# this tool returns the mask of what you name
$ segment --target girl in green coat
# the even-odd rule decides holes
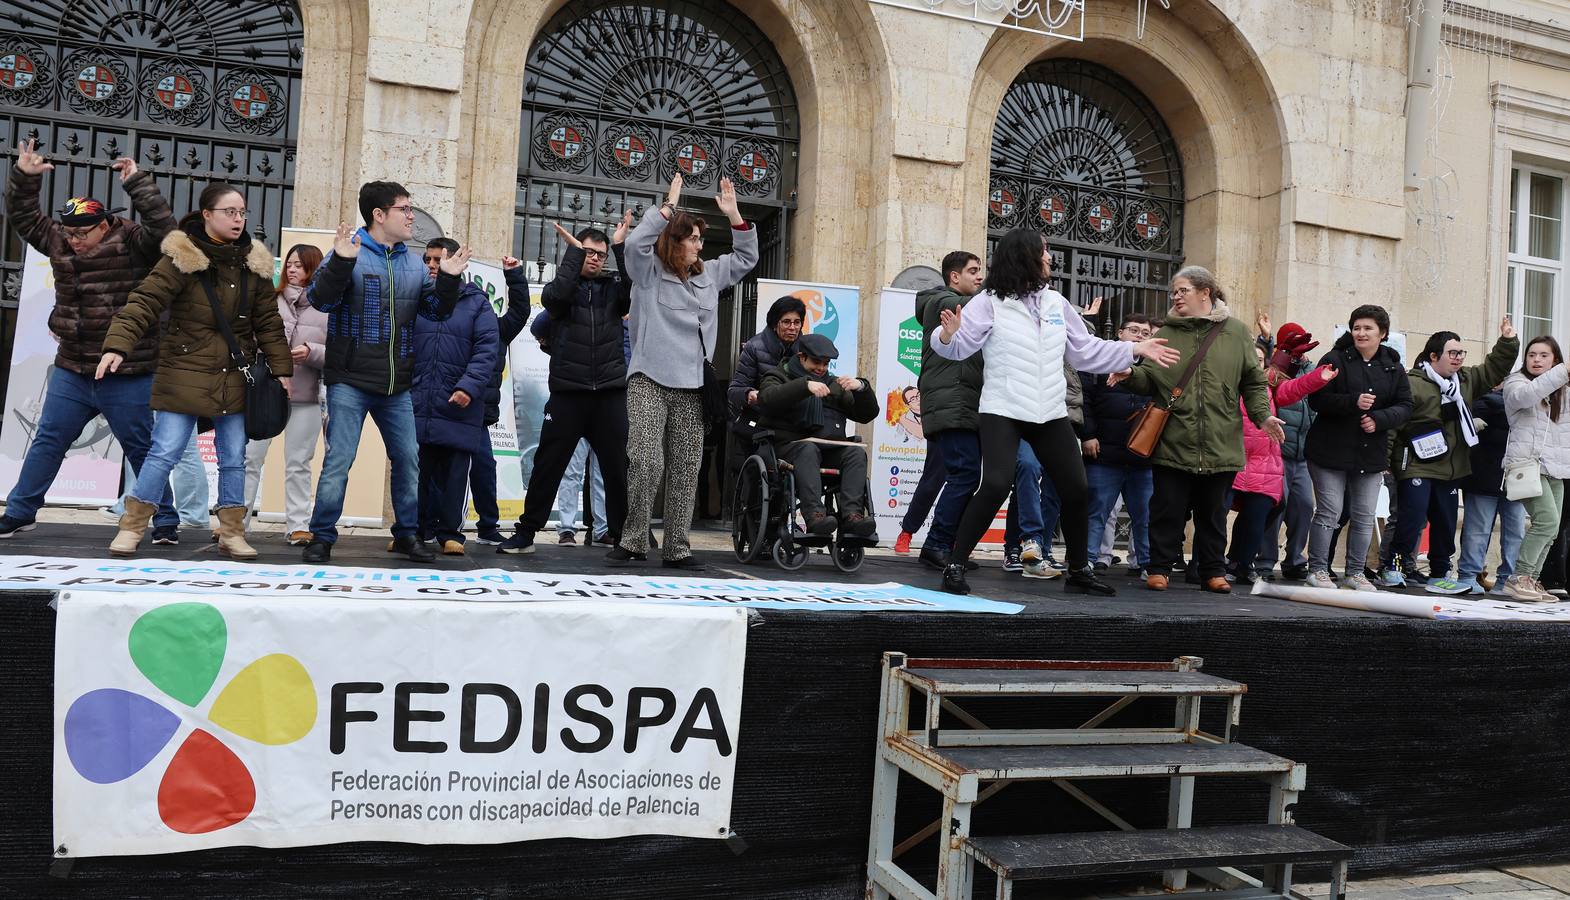
[[[292,360],[274,295],[272,253],[248,234],[245,196],[229,184],[213,183],[199,195],[200,210],[191,213],[162,241],[164,256],[130,296],[109,327],[96,375],[99,379],[117,370],[132,347],[167,314],[168,324],[160,345],[150,404],[157,412],[151,448],[126,499],[126,510],[109,550],[116,556],[133,556],[173,467],[187,445],[199,417],[212,419],[219,465],[217,510],[219,550],[235,559],[251,559],[258,555],[244,539],[245,376],[236,366],[209,299],[209,285],[247,361],[261,348],[270,368],[289,391]]]

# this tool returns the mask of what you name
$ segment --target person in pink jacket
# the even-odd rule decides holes
[[[1265,524],[1274,508],[1282,502],[1285,469],[1279,444],[1249,420],[1245,409],[1243,418],[1245,466],[1234,478],[1231,504],[1236,512],[1228,555],[1228,581],[1253,582],[1253,567],[1265,536]],[[1275,416],[1277,406],[1297,403],[1325,386],[1340,373],[1327,364],[1288,381],[1279,370],[1267,370],[1271,415]],[[1267,368],[1264,349],[1256,345],[1254,349],[1261,368]]]
[[[300,244],[291,248],[284,260],[281,283],[276,297],[295,367],[290,394],[290,415],[284,434],[285,449],[284,460],[285,512],[288,543],[301,546],[310,542],[309,522],[312,512],[312,477],[311,464],[322,428],[322,413],[317,395],[325,353],[327,314],[314,309],[305,297],[305,289],[324,257],[315,246]],[[248,508],[252,510],[271,439],[247,443],[244,498]]]

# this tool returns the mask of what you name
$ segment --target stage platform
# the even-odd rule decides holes
[[[1060,580],[1034,581],[999,572],[995,556],[970,580],[977,595],[1025,604],[1018,615],[762,611],[750,630],[732,826],[745,844],[666,838],[559,840],[491,846],[338,845],[290,850],[231,849],[158,857],[78,860],[66,880],[50,879],[51,692],[54,618],[47,592],[9,591],[0,596],[1,662],[9,707],[0,758],[8,783],[0,804],[0,897],[247,897],[858,898],[862,891],[881,654],[890,649],[926,656],[1165,660],[1181,655],[1205,657],[1205,671],[1248,683],[1239,740],[1308,764],[1308,783],[1295,817],[1299,824],[1357,848],[1352,875],[1452,869],[1551,859],[1570,846],[1570,632],[1542,623],[1431,621],[1348,611],[1248,596],[1219,596],[1181,587],[1159,595],[1116,573],[1116,598],[1067,597]],[[1093,828],[1097,821],[1050,786],[1016,786],[976,811],[977,834]],[[492,567],[566,573],[600,573],[602,549],[544,545],[531,557],[504,556],[472,544],[472,557],[441,559],[440,569]],[[3,553],[103,558],[112,526],[48,525],[0,545]],[[820,556],[790,578],[806,581],[900,582],[935,588],[938,576],[912,559],[876,556],[855,576],[844,576]],[[1158,826],[1166,815],[1163,783],[1081,785],[1137,825]],[[1265,798],[1263,787],[1245,783],[1200,792],[1196,825],[1256,818]],[[334,563],[363,566],[396,565],[381,537],[350,537],[335,550]],[[701,551],[716,575],[783,578],[773,566],[740,567],[728,553]],[[901,805],[897,835],[909,835],[936,815],[937,803]],[[145,557],[211,559],[188,531],[181,547],[143,547]],[[263,562],[298,560],[297,551],[268,535],[257,539]],[[1125,711],[1133,724],[1170,724],[1170,706]],[[913,851],[917,860],[934,857],[931,841]],[[1060,896],[1050,888],[1017,897]],[[658,564],[625,571],[661,574]],[[1086,719],[1095,706],[1068,711]]]

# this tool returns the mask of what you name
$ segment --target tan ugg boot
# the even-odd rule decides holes
[[[256,559],[259,553],[245,540],[244,523],[248,510],[244,506],[220,507],[216,512],[219,523],[217,531],[219,552],[233,559],[240,560]]]
[[[119,557],[130,557],[135,555],[148,524],[157,509],[155,504],[147,503],[130,496],[125,496],[125,511],[118,523],[119,530],[110,545],[110,554]]]

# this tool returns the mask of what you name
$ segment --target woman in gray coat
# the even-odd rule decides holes
[[[1531,524],[1520,546],[1512,575],[1505,581],[1504,592],[1514,600],[1529,602],[1552,602],[1556,600],[1537,580],[1551,544],[1558,532],[1564,480],[1570,477],[1570,410],[1566,410],[1566,386],[1570,378],[1559,344],[1550,336],[1537,336],[1527,344],[1521,369],[1503,381],[1504,402],[1510,430],[1503,461],[1507,480],[1511,466],[1534,458],[1538,462],[1541,494],[1524,500]]]
[[[703,568],[691,557],[688,532],[694,512],[705,427],[702,404],[706,360],[711,359],[718,337],[718,305],[720,293],[740,282],[758,261],[757,230],[741,218],[732,181],[723,178],[715,201],[731,225],[734,251],[705,263],[701,258],[705,220],[676,208],[683,182],[680,172],[672,179],[666,203],[647,212],[625,242],[625,264],[633,284],[629,326],[632,348],[627,389],[629,474],[627,516],[620,543],[606,555],[611,565],[645,560],[653,501],[662,473],[666,476],[663,566],[681,569]]]

